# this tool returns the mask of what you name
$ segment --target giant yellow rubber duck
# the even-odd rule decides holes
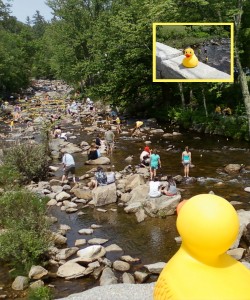
[[[177,219],[177,228],[182,238],[182,245],[178,251],[165,266],[160,275],[156,284],[154,292],[154,300],[165,300],[169,299],[178,300],[250,300],[250,271],[242,264],[227,254],[226,252],[236,239],[239,228],[239,222],[237,214],[232,205],[227,201],[219,196],[207,194],[202,194],[191,198],[180,209]]]
[[[198,64],[198,59],[194,53],[194,50],[191,48],[186,48],[184,52],[185,57],[182,62],[183,65],[188,68],[193,68],[197,66]]]

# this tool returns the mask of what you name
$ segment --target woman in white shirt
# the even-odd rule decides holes
[[[154,180],[149,182],[149,193],[148,195],[153,198],[158,197],[160,197],[162,195],[161,190],[161,185],[162,185],[158,179],[158,177],[154,177]]]

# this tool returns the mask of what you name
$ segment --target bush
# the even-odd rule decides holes
[[[8,188],[12,188],[13,186],[18,185],[18,181],[19,182],[21,177],[19,172],[13,168],[9,166],[5,165],[1,166],[0,167],[0,187]]]
[[[48,161],[47,156],[46,149],[43,145],[25,144],[20,145],[7,150],[4,156],[4,163],[8,166],[14,169],[18,172],[23,175],[22,181],[26,182],[32,180],[37,181],[46,178],[48,171]]]
[[[45,287],[39,287],[35,289],[30,289],[28,295],[28,300],[49,300],[53,299],[52,292],[49,287],[43,286]]]
[[[2,196],[0,198],[0,228],[4,229],[4,231],[0,236],[0,259],[8,262],[15,267],[22,267],[26,272],[34,264],[38,264],[42,259],[43,255],[50,245],[48,233],[48,225],[45,219],[46,205],[47,198],[44,199],[26,190],[18,190],[20,191],[7,192]]]

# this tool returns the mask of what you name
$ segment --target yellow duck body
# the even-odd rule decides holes
[[[182,245],[178,251],[166,265],[159,277],[154,290],[154,300],[250,300],[250,272],[244,265],[225,253],[237,237],[239,225],[238,217],[233,207],[224,199],[215,195],[204,194],[193,197],[184,204],[180,211],[177,221],[177,227],[182,239]]]
[[[194,50],[192,48],[188,48],[186,49],[185,50],[184,56],[185,54],[185,56],[182,62],[183,65],[188,68],[193,68],[197,66],[198,64],[198,59],[194,53]]]

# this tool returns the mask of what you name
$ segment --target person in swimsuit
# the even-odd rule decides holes
[[[161,162],[160,157],[157,153],[157,150],[155,149],[154,148],[153,152],[150,157],[150,172],[151,182],[156,175],[156,170],[159,168],[161,168]]]
[[[187,145],[185,148],[185,151],[183,151],[182,156],[182,163],[184,167],[184,177],[189,177],[189,170],[191,162],[191,151],[190,153],[189,149]]]

